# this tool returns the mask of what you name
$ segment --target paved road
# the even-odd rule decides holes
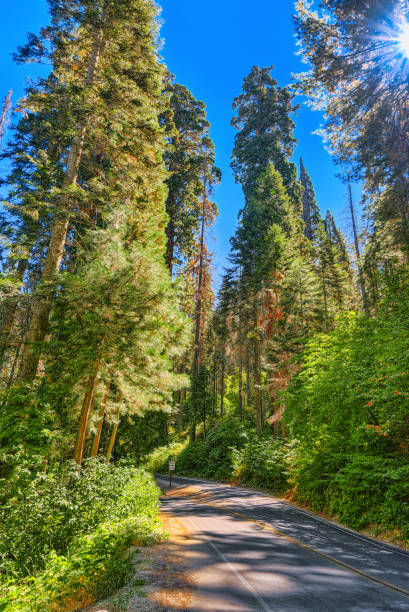
[[[290,504],[253,490],[237,488],[211,482],[179,478],[174,479],[173,494],[162,497],[163,511],[184,522],[194,536],[189,544],[188,569],[196,586],[192,611],[210,610],[214,612],[260,610],[266,612],[302,612],[345,611],[358,612],[409,611],[409,554],[394,547],[382,544],[349,531],[303,511]],[[158,476],[158,483],[165,489],[167,482]]]

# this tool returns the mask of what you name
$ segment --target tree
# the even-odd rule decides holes
[[[101,3],[97,0],[62,4],[52,0],[50,7],[52,22],[50,28],[43,30],[40,37],[31,36],[28,45],[19,51],[19,61],[48,58],[54,68],[50,78],[40,82],[36,90],[29,92],[24,105],[28,112],[38,112],[51,106],[65,109],[65,115],[72,118],[69,125],[70,135],[66,148],[60,152],[60,159],[65,159],[61,186],[54,184],[49,240],[41,277],[41,285],[36,294],[19,370],[19,380],[30,380],[35,376],[39,358],[38,348],[44,339],[56,284],[55,279],[66,256],[66,244],[72,228],[72,220],[81,216],[92,205],[101,213],[108,202],[129,198],[129,183],[123,179],[126,175],[133,178],[140,186],[136,202],[143,208],[144,199],[155,200],[156,176],[164,176],[160,158],[163,143],[158,121],[162,103],[160,93],[164,71],[158,60],[156,47],[155,6],[150,0],[138,0]]]
[[[338,160],[353,168],[353,177],[363,177],[369,195],[384,191],[386,197],[379,199],[377,215],[395,221],[395,242],[407,249],[409,245],[409,214],[407,204],[409,196],[409,152],[406,144],[409,127],[406,57],[400,45],[400,35],[406,24],[409,12],[407,3],[400,0],[375,0],[371,2],[343,0],[324,0],[321,4],[323,11],[321,15],[313,11],[306,0],[299,0],[297,7],[296,27],[305,60],[310,63],[311,71],[299,77],[300,87],[311,99],[315,107],[326,111],[325,134]]]
[[[295,165],[289,160],[295,148],[295,139],[293,135],[295,124],[290,115],[297,109],[293,104],[293,95],[288,88],[280,88],[270,74],[274,67],[259,68],[255,66],[244,80],[242,93],[234,99],[233,108],[236,112],[231,124],[238,132],[235,138],[232,166],[236,179],[242,186],[247,201],[249,199],[259,177],[267,169],[269,165],[273,164],[282,177],[286,188],[295,205],[299,203],[300,191],[297,179]]]
[[[193,256],[195,245],[195,238],[200,232],[200,221],[202,213],[203,179],[218,182],[220,178],[220,172],[215,166],[215,155],[214,146],[209,136],[209,123],[206,118],[206,108],[204,103],[196,100],[191,92],[185,87],[176,83],[168,85],[165,91],[170,97],[170,112],[163,116],[163,120],[170,134],[168,137],[169,143],[164,157],[169,174],[167,181],[169,191],[166,204],[166,209],[169,219],[167,230],[167,248],[166,261],[172,275],[174,263],[182,264]],[[205,177],[203,172],[206,167]]]
[[[320,210],[316,202],[314,187],[312,182],[305,168],[302,158],[300,158],[300,181],[304,191],[302,197],[302,215],[305,226],[305,235],[312,243],[315,237],[317,228],[321,220]]]

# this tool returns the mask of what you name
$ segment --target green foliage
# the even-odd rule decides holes
[[[186,443],[180,442],[176,442],[166,446],[164,446],[157,448],[146,457],[143,464],[146,469],[152,473],[167,473],[168,469],[169,461],[179,455],[186,445]]]
[[[72,462],[35,472],[27,465],[20,468],[19,478],[4,483],[2,489],[3,502],[0,517],[0,570],[7,575],[26,576],[46,567],[51,550],[58,554],[65,554],[74,538],[93,532],[101,523],[136,516],[144,516],[150,520],[155,518],[158,508],[159,490],[146,472],[125,464],[109,465],[103,461],[89,460],[81,470]]]
[[[291,481],[298,499],[317,509],[336,514],[347,524],[359,528],[374,524],[390,529],[399,529],[405,539],[409,537],[408,525],[409,511],[406,478],[409,468],[408,426],[409,368],[409,330],[407,314],[409,299],[408,273],[400,273],[390,279],[389,293],[376,318],[372,320],[357,313],[344,314],[331,334],[318,336],[311,340],[304,356],[304,366],[285,395],[287,403],[285,418],[294,436],[300,440],[290,460]]]
[[[102,523],[91,534],[78,536],[70,546],[66,556],[61,556],[52,551],[47,558],[46,570],[21,584],[11,582],[4,584],[0,591],[0,609],[9,612],[39,612],[59,609],[67,611],[77,609],[105,597],[119,589],[129,577],[132,570],[132,557],[131,546],[150,545],[160,540],[162,536],[161,528],[152,519],[142,516],[138,516]]]
[[[239,462],[238,471],[239,476],[242,483],[268,489],[274,493],[283,493],[288,487],[288,474],[286,470],[286,461],[287,451],[281,439],[275,439],[270,436],[263,439],[257,438],[251,439],[244,447],[241,453]]]

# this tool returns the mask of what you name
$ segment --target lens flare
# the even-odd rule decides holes
[[[409,23],[405,23],[402,27],[398,38],[399,46],[403,54],[405,54],[409,59]]]

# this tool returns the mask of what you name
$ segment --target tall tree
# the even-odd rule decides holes
[[[124,0],[103,2],[99,0],[62,3],[50,0],[51,26],[43,30],[39,37],[31,35],[28,45],[19,50],[18,61],[49,60],[52,66],[52,74],[28,93],[24,106],[29,113],[40,113],[46,108],[63,108],[66,116],[70,118],[68,125],[70,132],[64,149],[60,151],[60,159],[64,160],[61,184],[56,183],[53,190],[49,239],[41,272],[41,285],[32,306],[32,311],[19,370],[20,380],[30,380],[35,376],[39,358],[39,348],[45,336],[55,288],[55,278],[67,253],[66,246],[74,221],[93,205],[102,209],[105,203],[126,197],[126,188],[119,178],[131,161],[141,187],[138,198],[141,206],[146,197],[155,197],[149,184],[155,185],[157,173],[162,173],[160,155],[162,148],[162,137],[157,118],[161,110],[160,90],[162,85],[163,69],[158,60],[156,46],[155,5],[149,0],[134,0],[130,3]],[[114,172],[118,177],[113,181]]]
[[[321,219],[319,208],[316,202],[314,187],[310,177],[308,174],[303,162],[302,158],[300,158],[300,181],[303,188],[304,189],[302,197],[302,215],[305,226],[305,236],[313,243],[318,224],[320,223]]]
[[[296,125],[290,115],[297,109],[293,103],[293,95],[288,88],[279,87],[275,79],[271,76],[272,66],[264,68],[254,66],[249,74],[244,80],[242,93],[234,99],[233,108],[236,112],[231,124],[237,131],[233,153],[232,167],[235,174],[236,181],[242,185],[246,199],[250,197],[260,175],[272,164],[280,173],[290,196],[295,204],[299,203],[300,197],[300,189],[298,184],[296,167],[290,160],[296,142],[293,133]]]
[[[167,230],[167,252],[166,259],[169,270],[173,272],[174,264],[182,264],[192,257],[196,243],[195,238],[200,232],[200,222],[202,215],[203,171],[206,167],[207,178],[212,182],[220,180],[220,171],[214,166],[215,158],[214,146],[209,136],[210,123],[207,121],[205,104],[195,99],[192,93],[185,87],[176,83],[168,85],[165,91],[170,97],[170,109],[162,119],[169,133],[168,138],[169,143],[165,153],[165,160],[169,175],[167,182],[169,190],[166,205],[166,209],[169,219]]]
[[[384,220],[394,220],[394,243],[407,249],[409,245],[409,213],[407,204],[409,197],[409,153],[407,142],[409,128],[407,74],[407,58],[401,43],[401,36],[405,29],[409,14],[408,3],[400,0],[374,0],[370,2],[363,0],[322,0],[320,13],[313,10],[307,0],[298,0],[296,26],[304,57],[310,63],[311,71],[300,76],[300,85],[316,107],[326,111],[326,135],[338,160],[353,167],[354,177],[363,177],[369,194],[386,193],[377,202],[377,216]]]

